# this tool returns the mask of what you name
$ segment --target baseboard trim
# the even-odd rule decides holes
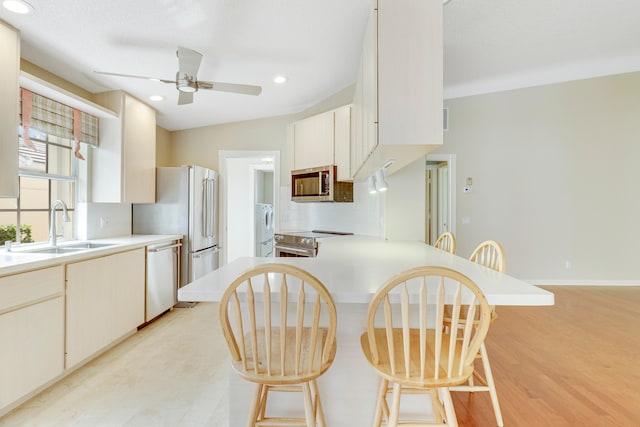
[[[566,280],[527,280],[525,281],[536,286],[609,286],[613,287],[620,286],[640,286],[640,281],[636,280]]]

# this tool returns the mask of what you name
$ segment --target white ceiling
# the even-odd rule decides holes
[[[354,83],[356,75],[370,0],[150,0],[29,0],[36,10],[32,15],[18,16],[0,8],[0,18],[21,30],[23,58],[92,92],[122,89],[151,104],[158,112],[158,125],[175,130],[298,112]],[[640,70],[640,0],[452,0],[444,9],[444,53],[445,97],[450,98],[540,84]],[[194,104],[178,106],[175,86],[143,80],[99,75],[93,69],[174,80],[177,69],[176,46],[184,46],[205,54],[198,77],[203,80],[261,85],[264,91],[258,97],[203,90],[196,93]],[[290,79],[284,86],[271,82],[276,74],[284,74]],[[159,103],[147,101],[151,94],[164,94],[165,100]]]

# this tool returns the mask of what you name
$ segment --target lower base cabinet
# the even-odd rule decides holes
[[[64,370],[64,278],[62,265],[39,270],[7,276],[0,278],[0,414],[4,413],[3,408],[13,404],[62,374]]]
[[[127,334],[133,331],[145,321],[145,248],[134,250],[67,265],[66,324],[66,369],[72,368]]]

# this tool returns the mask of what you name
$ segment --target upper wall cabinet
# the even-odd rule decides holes
[[[18,143],[19,109],[19,76],[20,42],[18,31],[1,21],[0,22],[0,69],[0,197],[18,197]]]
[[[442,96],[443,76],[442,19],[442,2],[418,0],[377,0],[371,13],[365,36],[361,62],[354,95],[352,122],[351,165],[352,173],[357,180],[363,180],[390,160],[396,161],[387,171],[392,173],[422,156],[443,142]]]
[[[133,203],[155,203],[156,133],[156,119],[155,110],[131,96],[121,91],[113,91],[96,94],[96,102],[118,113],[118,119],[100,119],[100,147],[92,152],[92,160],[91,201],[96,202]]]
[[[304,169],[337,164],[337,181],[351,180],[350,158],[350,144],[351,136],[350,124],[351,106],[347,105],[342,107],[298,121],[293,124],[294,154],[294,169]]]

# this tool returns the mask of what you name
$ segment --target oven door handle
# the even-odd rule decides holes
[[[275,249],[280,251],[292,253],[310,257],[313,257],[315,252],[313,249],[297,248],[289,246],[282,246],[276,245]]]

